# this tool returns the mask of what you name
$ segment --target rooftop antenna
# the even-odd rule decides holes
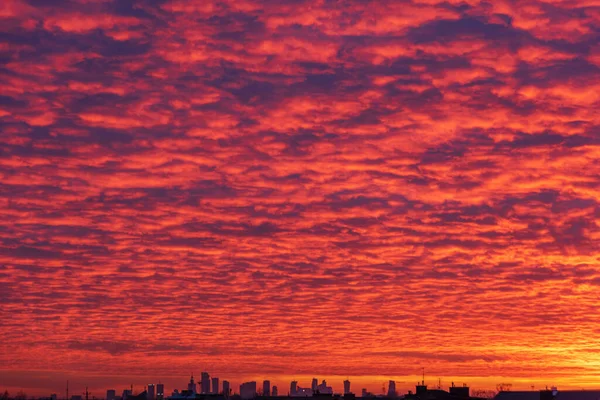
[[[441,378],[438,378],[438,389],[441,389]]]
[[[424,367],[422,367],[422,384],[424,387]]]
[[[67,379],[66,390],[66,400],[70,399],[69,398],[69,382]]]
[[[86,400],[89,400],[89,395],[90,393],[88,391],[88,387],[86,386],[85,396]]]

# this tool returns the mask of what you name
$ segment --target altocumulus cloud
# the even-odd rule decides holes
[[[269,374],[409,375],[423,362],[432,375],[489,376],[491,368],[508,377],[551,377],[558,383],[599,374],[600,355],[591,350],[598,324],[600,156],[599,120],[600,60],[598,3],[590,0],[460,1],[407,1],[349,2],[245,0],[100,1],[76,0],[51,2],[5,0],[0,11],[0,296],[3,339],[0,360],[2,370],[102,371],[114,374],[185,374],[201,360],[225,376]]]

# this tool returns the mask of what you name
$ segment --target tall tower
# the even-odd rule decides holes
[[[388,393],[388,397],[396,397],[397,395],[396,388],[396,384],[394,380],[389,380]]]
[[[214,394],[218,394],[219,392],[219,378],[217,377],[213,377],[212,380],[212,393]]]
[[[271,385],[269,380],[264,380],[263,383],[263,396],[271,396]]]
[[[196,391],[196,385],[194,381],[193,372],[191,375],[190,381],[188,384],[188,392],[194,393],[195,395]]]
[[[204,394],[209,394],[210,392],[210,375],[206,372],[202,372],[201,377],[201,393]]]
[[[318,389],[318,380],[317,378],[313,378],[311,388],[314,394]]]
[[[271,394],[273,397],[277,397],[278,395],[278,388],[275,384],[272,388],[272,392]]]
[[[225,380],[222,383],[223,390],[223,394],[226,398],[229,397],[230,393],[230,385],[229,381]]]
[[[155,385],[153,384],[148,384],[147,389],[147,400],[155,400]]]
[[[344,383],[344,394],[348,394],[351,393],[350,388],[350,381],[348,380],[344,380],[343,385]]]
[[[164,384],[160,383],[159,382],[156,386],[156,400],[164,400]]]
[[[291,381],[290,388],[290,394],[291,396],[296,395],[297,391],[297,381],[293,380],[295,381]]]

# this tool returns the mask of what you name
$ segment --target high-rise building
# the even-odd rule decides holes
[[[367,397],[369,393],[368,393],[366,388],[363,388],[362,391],[362,397]]]
[[[264,380],[263,383],[263,396],[271,396],[271,385],[269,380]]]
[[[279,396],[278,395],[278,388],[275,384],[272,388],[272,393],[271,393],[273,397]]]
[[[122,400],[127,400],[128,397],[132,395],[132,390],[128,389],[124,389],[122,395]]]
[[[218,394],[219,392],[219,378],[217,377],[213,377],[212,380],[212,393],[214,394]]]
[[[253,381],[251,382],[247,382],[240,385],[240,396],[242,400],[251,399],[255,397],[256,397],[256,383],[257,382]]]
[[[210,392],[210,375],[206,372],[202,372],[201,377],[201,393],[204,394],[209,394]]]
[[[190,382],[188,384],[188,392],[193,393],[195,394],[196,392],[196,383],[195,385],[193,374],[192,374],[190,378]]]
[[[223,394],[226,398],[227,397],[230,395],[230,385],[229,381],[225,380],[222,383],[223,390]]]
[[[344,380],[343,385],[344,383],[344,394],[348,394],[351,393],[350,388],[350,383],[352,383],[348,380]]]
[[[317,378],[313,378],[312,381],[311,388],[314,394],[318,389],[318,380]]]
[[[147,389],[147,400],[155,400],[155,385],[153,384],[148,384]]]
[[[293,380],[295,381],[291,381],[290,388],[290,395],[292,396],[296,395],[297,391],[297,381]]]
[[[164,400],[164,384],[160,383],[159,382],[156,386],[156,400]]]
[[[394,380],[389,380],[388,393],[388,397],[396,397],[397,395],[396,388],[396,384]]]
[[[115,400],[116,398],[116,391],[113,389],[109,389],[108,391],[107,389],[106,400]]]
[[[333,390],[331,386],[327,386],[326,380],[323,380],[321,384],[317,385],[317,387],[316,392],[322,394],[333,394]]]

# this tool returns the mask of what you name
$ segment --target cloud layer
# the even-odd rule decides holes
[[[271,1],[4,0],[0,13],[0,324],[3,334],[0,358],[7,388],[15,371],[57,371],[157,377],[207,369],[242,379],[258,376],[413,376],[425,365],[432,376],[465,376],[494,387],[498,375],[524,384],[532,377],[552,383],[592,385],[600,370],[599,326],[600,274],[600,4],[597,0],[479,1]]]

